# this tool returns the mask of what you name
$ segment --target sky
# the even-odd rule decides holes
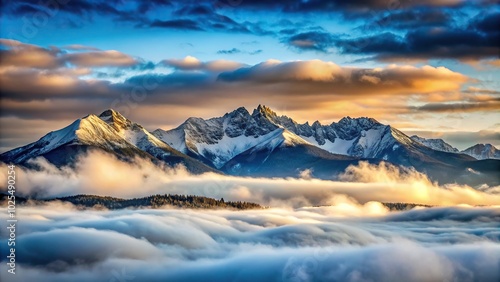
[[[415,1],[379,0],[301,0],[272,1],[250,0],[187,1],[170,0],[132,1],[49,0],[44,1],[2,1],[0,32],[0,110],[0,152],[33,142],[49,132],[64,127],[76,119],[112,108],[151,130],[174,128],[191,116],[207,118],[218,116],[242,106],[250,110],[262,104],[301,123],[319,121],[324,124],[335,122],[345,116],[357,117],[368,116],[400,129],[410,135],[443,139],[462,150],[477,143],[490,143],[500,147],[500,61],[499,56],[500,28],[500,4],[496,1],[429,0]]]

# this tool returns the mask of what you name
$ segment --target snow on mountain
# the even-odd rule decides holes
[[[138,156],[155,160],[160,160],[170,165],[183,164],[191,171],[197,173],[215,170],[196,160],[177,151],[157,138],[142,126],[129,120],[116,111],[110,109],[105,111],[98,116],[92,114],[77,120],[65,128],[51,132],[35,142],[0,155],[0,160],[11,163],[23,163],[30,159],[42,156],[57,164],[66,164],[74,160],[78,154],[86,152],[88,148],[99,149],[112,153],[122,158],[129,159]]]
[[[103,112],[99,117],[101,119],[113,128],[119,136],[138,148],[160,159],[171,155],[173,152],[172,148],[149,132],[142,126],[129,120],[114,110],[111,109]]]
[[[414,135],[410,138],[417,142],[418,142],[423,145],[433,149],[435,150],[453,153],[459,153],[458,149],[445,142],[444,140],[440,139],[428,139]]]
[[[323,125],[316,120],[311,126],[308,122],[301,124],[286,116],[279,116],[268,107],[260,105],[250,114],[246,109],[242,107],[221,117],[206,120],[199,118],[190,118],[176,129],[166,131],[159,129],[153,132],[156,137],[178,150],[182,152],[202,159],[217,168],[221,168],[230,160],[236,156],[260,144],[266,143],[278,134],[277,130],[282,129],[286,130],[281,137],[282,141],[291,140],[299,144],[310,144],[333,154],[339,154],[359,158],[370,158],[399,161],[398,148],[404,147],[408,150],[422,150],[420,143],[413,140],[398,130],[388,125],[383,125],[374,119],[365,117],[359,118],[346,117],[329,125]]]
[[[309,143],[289,131],[285,131],[277,125],[267,119],[255,114],[251,115],[245,108],[241,107],[232,112],[226,114],[222,117],[214,118],[206,120],[199,118],[190,118],[176,129],[165,131],[159,128],[152,133],[161,140],[176,149],[184,153],[200,157],[209,162],[217,168],[220,168],[226,163],[239,154],[249,149],[262,144],[267,144],[272,141],[280,144],[286,144]]]
[[[338,159],[342,155],[355,159],[372,159],[385,160],[397,164],[417,167],[422,170],[430,165],[454,165],[475,159],[468,156],[437,151],[425,146],[389,125],[382,124],[372,118],[361,117],[357,118],[345,117],[338,122],[334,122],[328,125],[323,125],[317,121],[312,124],[306,123],[300,124],[286,116],[279,116],[269,107],[260,105],[250,113],[243,106],[223,116],[205,120],[201,118],[190,118],[178,127],[167,131],[159,129],[152,132],[156,137],[176,149],[219,169],[232,170],[233,166],[238,166],[239,161],[245,160],[247,168],[256,165],[246,162],[247,157],[252,159],[252,154],[258,154],[260,158],[259,163],[274,151],[285,146],[312,146],[333,155],[317,152],[313,154],[327,158]],[[310,151],[310,149],[300,149],[296,150],[280,150],[280,154],[287,152]]]
[[[254,115],[260,115],[275,124],[286,129],[302,138],[312,144],[333,154],[339,154],[362,158],[375,158],[382,157],[381,152],[386,148],[393,145],[394,141],[390,136],[390,127],[382,124],[371,118],[354,118],[346,117],[342,119],[337,123],[333,123],[329,125],[321,125],[319,121],[314,122],[312,126],[307,122],[303,124],[299,124],[287,116],[279,116],[268,107],[259,105],[254,111]]]
[[[500,159],[500,152],[497,148],[490,144],[477,144],[475,145],[470,147],[462,151],[462,153],[469,155],[479,160],[490,159]]]
[[[27,145],[2,154],[2,158],[15,163],[21,163],[29,159],[46,154],[62,146],[77,145],[85,145],[98,147],[103,149],[112,150],[116,148],[124,148],[131,145],[119,135],[117,134],[115,130],[97,116],[93,115],[89,115],[75,121],[70,125],[62,129],[55,131],[49,133],[37,141]]]

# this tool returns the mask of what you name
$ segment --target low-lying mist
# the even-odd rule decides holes
[[[403,202],[434,205],[455,205],[459,204],[478,205],[500,205],[499,188],[483,186],[478,189],[462,185],[452,185],[439,186],[431,181],[426,175],[411,169],[403,170],[389,164],[372,165],[362,161],[356,166],[349,167],[344,174],[340,176],[341,181],[332,181],[311,179],[306,171],[301,174],[302,178],[255,178],[231,176],[208,173],[201,175],[192,175],[181,166],[174,168],[157,166],[146,160],[136,159],[134,163],[125,162],[105,153],[94,152],[80,158],[74,168],[66,167],[58,168],[41,158],[32,162],[41,169],[35,170],[22,168],[17,169],[18,195],[45,198],[82,194],[89,194],[127,198],[148,196],[152,194],[188,194],[233,200],[249,201],[272,207],[296,207],[322,205],[330,205],[340,196],[351,198],[354,202],[365,203],[370,201],[395,202]],[[6,183],[6,169],[1,169],[0,176],[1,183]]]

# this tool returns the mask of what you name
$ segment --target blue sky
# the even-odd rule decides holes
[[[245,0],[197,1],[158,0],[150,1],[51,0],[46,2],[22,0],[2,2],[1,42],[2,60],[0,78],[4,84],[0,124],[5,130],[0,138],[2,151],[31,141],[88,113],[98,113],[114,105],[124,92],[131,92],[139,80],[150,79],[161,81],[137,106],[125,108],[131,118],[151,129],[174,127],[190,116],[208,117],[221,115],[240,106],[255,107],[259,104],[268,104],[280,114],[288,114],[300,122],[319,120],[324,123],[336,122],[343,116],[370,116],[391,124],[410,134],[443,138],[461,149],[479,142],[500,144],[499,95],[499,25],[500,5],[494,1],[429,0],[412,1],[360,0],[355,1],[323,0],[249,1]],[[19,132],[12,123],[24,126],[42,125],[30,134]],[[255,70],[267,75],[265,80]]]

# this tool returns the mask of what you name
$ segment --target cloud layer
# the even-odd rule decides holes
[[[392,281],[396,280],[415,281],[498,281],[500,258],[498,223],[500,208],[462,208],[454,207],[411,210],[407,212],[368,214],[361,215],[359,211],[367,208],[343,199],[328,207],[313,207],[240,211],[214,210],[209,211],[179,210],[167,208],[157,210],[81,211],[68,204],[52,203],[47,205],[19,208],[19,216],[24,222],[17,234],[17,251],[18,263],[16,276],[9,277],[9,281],[169,281],[330,281]],[[6,241],[1,239],[1,250],[5,253]],[[0,270],[5,276],[6,264],[1,263]],[[5,222],[5,215],[0,216]]]
[[[190,175],[182,167],[174,168],[159,167],[138,158],[134,164],[122,162],[108,154],[92,153],[80,159],[75,168],[57,168],[40,159],[36,160],[39,170],[16,169],[18,195],[52,197],[82,193],[123,197],[136,197],[159,193],[192,194],[232,200],[254,201],[270,207],[265,209],[237,211],[227,210],[183,210],[166,206],[159,209],[81,210],[68,203],[56,202],[18,207],[19,226],[16,239],[17,275],[8,281],[208,281],[331,281],[336,279],[343,281],[498,281],[500,260],[500,233],[497,225],[500,220],[500,196],[498,187],[482,187],[478,190],[465,186],[452,185],[441,187],[429,181],[424,175],[412,170],[402,171],[387,164],[373,165],[365,163],[349,167],[340,182],[311,179],[306,172],[300,174],[303,178],[273,179],[232,177],[214,174]],[[441,205],[433,208],[418,207],[406,212],[391,212],[380,202],[406,202]],[[7,253],[6,236],[1,234],[0,251]],[[1,184],[6,182],[5,166],[0,175]],[[1,263],[0,272],[6,273],[7,263]],[[0,214],[0,220],[6,222],[7,214]],[[471,207],[478,204],[487,206]]]
[[[424,174],[411,170],[403,171],[389,164],[371,165],[362,161],[358,166],[350,166],[340,178],[343,182],[326,181],[310,178],[304,173],[298,173],[297,178],[281,179],[232,177],[211,173],[200,175],[191,175],[182,167],[175,168],[157,167],[148,161],[137,159],[135,163],[123,162],[108,154],[95,152],[82,157],[74,168],[67,167],[57,168],[41,158],[34,162],[40,169],[34,170],[18,168],[19,195],[48,198],[81,194],[91,194],[127,198],[148,196],[154,194],[190,194],[236,201],[240,200],[258,203],[267,206],[301,207],[307,205],[327,205],[336,201],[338,195],[342,195],[362,204],[372,201],[391,202],[401,202],[436,205],[456,205],[460,204],[477,205],[492,205],[500,203],[500,194],[488,193],[488,190],[494,191],[495,187],[485,188],[481,191],[467,186],[449,185],[442,187],[430,181]],[[6,183],[7,176],[5,168],[0,174],[2,183]]]

